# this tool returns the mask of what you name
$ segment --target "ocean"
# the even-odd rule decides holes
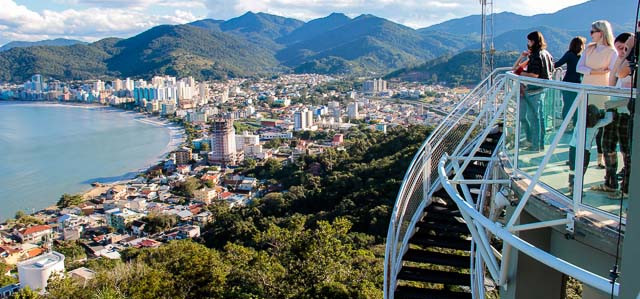
[[[54,205],[63,193],[76,193],[88,190],[93,182],[108,183],[134,177],[138,171],[151,165],[165,157],[167,153],[181,141],[181,129],[164,125],[156,120],[148,118],[133,112],[127,112],[108,107],[90,106],[77,106],[41,103],[7,102],[0,102],[0,222],[12,217],[19,209],[28,213]]]

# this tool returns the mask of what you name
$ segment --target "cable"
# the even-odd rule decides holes
[[[629,62],[632,73],[632,87],[630,90],[629,105],[631,114],[630,116],[631,124],[633,124],[633,119],[635,107],[635,101],[633,98],[633,90],[636,88],[638,55],[638,40],[639,36],[638,27],[638,22],[640,10],[640,0],[639,0],[636,11],[636,16],[634,24],[635,28],[634,29],[634,38],[633,61]],[[617,230],[618,235],[617,236],[615,263],[610,273],[611,283],[611,289],[610,298],[614,299],[614,292],[616,280],[619,278],[618,263],[620,250],[622,219],[624,190],[620,190],[619,218]],[[627,177],[628,177],[627,172],[630,171],[629,167],[623,167],[623,182],[629,183]],[[632,125],[629,125],[627,129],[628,131],[629,143],[629,150],[631,149],[632,135],[631,137]]]

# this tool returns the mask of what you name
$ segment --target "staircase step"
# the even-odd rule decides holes
[[[435,205],[429,205],[425,210],[427,213],[438,214],[449,216],[454,216],[461,217],[460,211],[456,209],[454,210],[450,209],[447,207],[443,207]]]
[[[475,157],[492,157],[492,153],[480,152],[476,152]]]
[[[403,257],[403,261],[409,261],[421,263],[427,263],[431,264],[451,266],[461,268],[469,268],[470,264],[470,257],[468,256],[449,254],[417,249],[409,249]]]
[[[410,244],[412,244],[429,247],[437,247],[462,250],[466,251],[470,250],[471,242],[470,240],[463,239],[459,237],[445,236],[435,236],[419,233],[417,231],[409,241]]]
[[[427,222],[437,222],[442,223],[459,224],[463,224],[465,223],[462,217],[449,214],[437,213],[424,210],[428,213],[423,217],[422,221]]]
[[[487,150],[492,151],[496,148],[497,144],[497,141],[496,143],[490,142],[486,142],[485,140],[480,146],[481,149],[483,149]]]
[[[470,275],[460,273],[426,269],[421,268],[404,266],[398,274],[398,280],[415,281],[425,282],[432,283],[440,283],[448,285],[457,285],[470,286]]]
[[[450,200],[450,196],[449,195],[444,188],[441,188],[441,189],[437,191],[432,194],[432,197],[438,197],[446,200]]]
[[[398,286],[394,294],[394,298],[401,299],[471,299],[472,297],[471,293],[458,292],[454,292],[446,290],[439,290],[406,286]]]
[[[469,235],[469,231],[466,224],[458,223],[459,224],[451,223],[425,222],[421,222],[416,223],[416,227],[418,227],[422,230],[432,230],[437,232],[456,233],[465,234]]]

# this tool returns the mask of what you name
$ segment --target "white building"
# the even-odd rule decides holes
[[[291,139],[294,137],[293,136],[292,132],[267,132],[260,135],[260,139],[265,140],[270,140],[278,138],[283,139]]]
[[[17,265],[20,284],[21,289],[28,286],[33,290],[43,290],[46,288],[48,280],[53,273],[64,273],[65,269],[64,262],[65,256],[59,253],[54,251],[18,263]]]
[[[249,134],[249,132],[245,131],[240,135],[236,135],[235,137],[236,149],[238,151],[245,151],[245,147],[256,146],[254,145],[259,145],[260,136],[258,135]]]
[[[359,117],[358,108],[358,104],[357,102],[353,102],[353,103],[348,104],[347,109],[347,115],[349,119],[358,119]]]
[[[298,131],[302,130],[306,130],[310,129],[313,125],[313,111],[306,109],[308,108],[304,108],[300,110],[299,110],[294,113],[294,130]]]

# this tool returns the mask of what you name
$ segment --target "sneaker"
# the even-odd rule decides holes
[[[616,190],[616,191],[607,195],[607,196],[609,199],[618,200],[622,197],[623,199],[627,199],[628,197],[628,193],[623,192],[620,190]]]
[[[600,184],[598,185],[594,185],[590,187],[591,192],[592,191],[603,192],[614,192],[619,191],[615,188],[613,188],[608,186],[604,184]]]

